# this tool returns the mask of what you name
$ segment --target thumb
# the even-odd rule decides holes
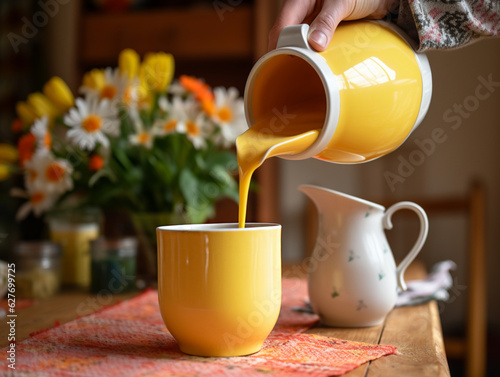
[[[345,16],[342,2],[338,1],[325,1],[324,5],[322,9],[315,18],[313,22],[311,23],[309,31],[308,40],[311,46],[318,51],[322,51],[326,49],[329,44],[335,30],[339,23]]]

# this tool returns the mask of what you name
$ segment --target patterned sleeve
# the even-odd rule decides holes
[[[397,20],[397,24],[418,42],[418,51],[424,51],[430,49],[447,49],[459,47],[472,43],[482,36],[500,36],[500,0],[400,0],[399,14]]]

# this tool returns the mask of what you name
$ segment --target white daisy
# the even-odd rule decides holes
[[[32,166],[35,161],[35,159],[31,159],[25,163],[24,173],[24,177],[25,187],[30,190],[36,188],[34,187],[40,186],[39,182],[40,180],[41,170],[37,168]]]
[[[154,135],[149,131],[144,128],[142,121],[139,117],[130,115],[132,116],[136,132],[135,134],[129,136],[129,140],[131,144],[136,145],[141,145],[149,149],[153,146]]]
[[[164,111],[166,115],[166,119],[158,119],[153,125],[153,131],[156,135],[161,136],[176,132],[185,133],[185,124],[188,117],[186,111],[186,107],[192,105],[187,104],[178,97],[173,98],[172,102],[168,101],[164,96],[159,99],[159,108]]]
[[[215,103],[215,110],[211,116],[212,120],[219,126],[220,132],[215,142],[227,148],[233,145],[237,137],[247,129],[245,117],[243,100],[239,96],[238,90],[236,88],[232,87],[226,90],[225,88],[219,87],[214,89]]]
[[[153,136],[150,132],[146,131],[141,131],[137,133],[129,136],[129,140],[131,144],[137,145],[141,145],[148,149],[152,148],[153,142]]]
[[[161,110],[165,113],[169,113],[172,109],[173,105],[173,102],[171,102],[164,96],[160,96],[158,100],[158,105]],[[174,100],[178,97],[174,97],[173,100]]]
[[[54,193],[50,193],[42,189],[38,188],[31,191],[26,192],[17,188],[11,189],[11,196],[16,197],[25,198],[29,200],[21,206],[18,211],[16,215],[16,220],[19,221],[25,218],[31,210],[36,216],[40,216],[44,212],[51,208],[59,197],[59,195]]]
[[[128,84],[125,89],[122,98],[122,102],[128,107],[134,108],[138,108],[139,106],[139,86],[134,82],[129,84]]]
[[[135,78],[134,80],[126,85],[120,100],[126,107],[130,108],[141,109],[139,110],[149,109],[151,104],[151,98],[147,88],[143,84],[142,86],[139,78]]]
[[[176,96],[184,97],[190,93],[178,80],[174,80],[169,86],[167,90],[169,94]]]
[[[37,153],[48,153],[51,147],[52,139],[51,135],[48,129],[48,116],[44,116],[41,118],[36,120],[30,130],[33,135],[35,136],[36,140],[36,149]]]
[[[119,68],[113,69],[109,67],[104,70],[104,85],[99,88],[93,88],[84,86],[80,87],[80,91],[82,94],[96,96],[101,99],[107,99],[114,104],[122,99],[127,85],[127,77],[124,75],[120,75]]]
[[[76,145],[82,149],[93,150],[98,143],[105,147],[109,147],[109,141],[106,135],[116,137],[119,133],[120,122],[118,118],[118,113],[116,107],[111,105],[107,99],[100,100],[92,96],[88,96],[85,100],[80,98],[76,99],[76,108],[70,109],[69,114],[64,117],[64,122],[72,129],[67,132],[68,138]]]
[[[212,127],[211,123],[206,121],[204,114],[200,113],[195,117],[188,117],[188,120],[184,124],[184,131],[189,140],[192,142],[194,147],[198,149],[205,147],[207,138],[209,138],[212,133]]]
[[[182,115],[177,126],[178,132],[185,133],[187,137],[192,143],[195,148],[198,149],[205,147],[207,141],[213,133],[213,126],[212,122],[208,120],[204,112],[200,110],[199,102],[193,98],[189,98],[183,101],[179,99],[182,106],[178,105],[178,110],[182,109]]]
[[[50,153],[36,153],[34,157],[25,164],[25,184],[29,191],[31,192],[37,189],[41,189],[46,192],[61,194],[73,188],[73,182],[71,176],[73,169],[69,161],[62,159],[57,159]]]

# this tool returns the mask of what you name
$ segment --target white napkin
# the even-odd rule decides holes
[[[407,290],[403,292],[398,292],[398,296],[396,306],[406,306],[417,305],[432,300],[438,300],[445,301],[449,299],[448,289],[452,287],[453,283],[453,279],[450,273],[451,270],[455,270],[457,267],[456,263],[450,260],[445,260],[434,265],[426,278],[422,280],[407,281]]]

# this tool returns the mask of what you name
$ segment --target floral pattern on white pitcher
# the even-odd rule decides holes
[[[339,192],[315,186],[306,185],[299,188],[314,202],[318,210],[319,223],[317,240],[313,252],[313,259],[321,263],[315,263],[314,268],[309,268],[308,279],[308,287],[311,306],[326,326],[349,327],[374,326],[381,323],[396,304],[398,287],[404,291],[406,287],[403,276],[407,266],[412,262],[425,242],[428,230],[427,216],[421,207],[412,202],[400,202],[386,210],[383,206]],[[383,229],[392,229],[391,216],[398,209],[410,209],[418,214],[421,225],[420,233],[416,243],[403,261],[397,267]]]

